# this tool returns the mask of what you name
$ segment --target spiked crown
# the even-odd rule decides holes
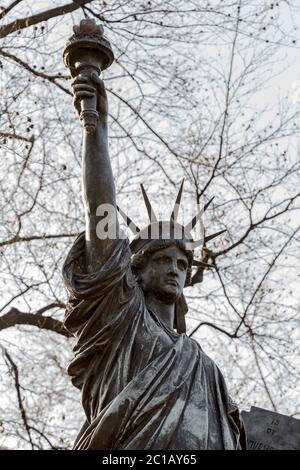
[[[142,253],[151,242],[158,241],[169,240],[173,241],[177,240],[181,242],[185,248],[190,262],[190,268],[193,266],[198,268],[198,272],[192,277],[189,285],[193,285],[202,281],[202,276],[199,276],[199,270],[203,273],[204,268],[210,268],[213,266],[202,260],[196,260],[193,255],[194,249],[202,245],[202,254],[206,247],[206,243],[225,232],[225,229],[210,235],[205,235],[205,229],[201,224],[203,236],[198,240],[193,240],[191,232],[199,221],[202,224],[201,217],[210,205],[214,198],[212,198],[204,205],[203,209],[199,210],[189,223],[184,226],[178,223],[177,219],[183,190],[184,180],[182,180],[171,215],[169,220],[158,221],[143,185],[141,183],[141,189],[150,222],[145,228],[141,229],[124,212],[118,205],[117,207],[118,211],[135,236],[130,245],[132,253]]]

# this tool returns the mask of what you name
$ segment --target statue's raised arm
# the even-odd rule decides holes
[[[108,148],[107,116],[108,110],[107,96],[104,84],[99,75],[103,69],[109,67],[114,57],[109,43],[103,36],[103,28],[95,24],[93,20],[81,20],[80,26],[74,26],[74,34],[69,40],[64,52],[64,59],[71,72],[75,108],[83,124],[82,171],[82,192],[85,211],[86,225],[86,247],[87,267],[89,271],[94,271],[103,261],[111,250],[116,241],[117,236],[104,238],[100,236],[97,227],[103,216],[107,216],[106,207],[110,207],[110,213],[111,233],[118,234],[118,224],[115,210],[116,206],[115,188]]]

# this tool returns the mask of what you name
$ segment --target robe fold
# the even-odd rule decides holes
[[[64,280],[70,295],[64,326],[76,337],[74,357],[68,368],[73,384],[81,390],[86,420],[74,444],[74,449],[179,450],[224,449],[244,449],[245,438],[243,425],[237,407],[229,397],[224,379],[217,366],[202,350],[198,343],[184,334],[179,334],[165,326],[146,305],[143,292],[131,273],[130,262],[131,253],[128,240],[118,240],[110,256],[96,272],[91,273],[86,270],[84,233],[75,240],[63,267]]]

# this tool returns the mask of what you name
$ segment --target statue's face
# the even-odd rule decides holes
[[[140,283],[143,290],[146,294],[150,292],[155,295],[156,298],[166,303],[175,303],[182,294],[187,274],[188,266],[188,259],[184,253],[177,246],[171,246],[159,250],[153,253],[140,274]]]

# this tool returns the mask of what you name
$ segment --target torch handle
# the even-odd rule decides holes
[[[93,134],[96,128],[99,119],[99,115],[97,109],[97,96],[84,98],[81,101],[81,108],[80,119],[84,128],[88,134]],[[96,71],[95,69],[90,67],[85,67],[80,69],[80,74],[86,78],[90,79],[91,73]]]

